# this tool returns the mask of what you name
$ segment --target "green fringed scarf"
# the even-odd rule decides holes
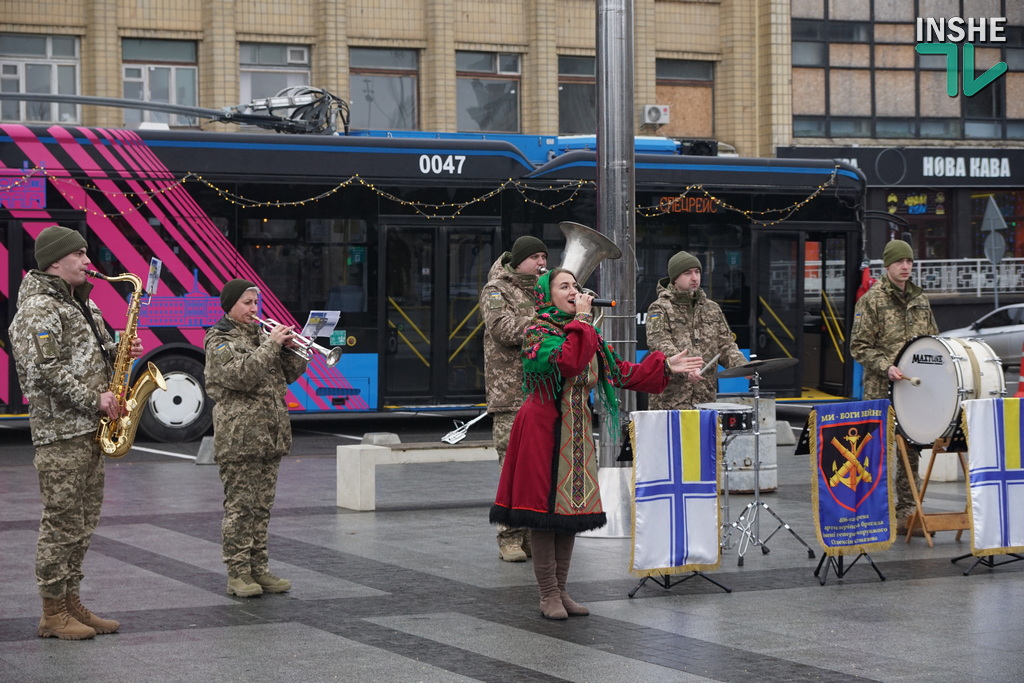
[[[550,283],[556,274],[567,271],[557,268],[540,276],[534,288],[536,313],[530,325],[526,328],[522,354],[524,373],[523,391],[528,395],[539,390],[545,396],[555,400],[559,397],[564,380],[555,361],[566,338],[565,326],[574,320],[574,315],[560,310],[552,303]],[[600,330],[595,327],[599,341],[599,375],[596,393],[605,409],[613,429],[618,427],[618,404],[613,386],[621,385],[617,354],[605,342]]]

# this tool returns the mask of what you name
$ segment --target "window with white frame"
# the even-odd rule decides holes
[[[125,38],[122,42],[123,98],[149,102],[193,106],[197,106],[197,47],[194,41]],[[177,126],[195,126],[199,123],[195,117],[138,109],[125,109],[125,125],[136,125],[143,122],[166,123]]]
[[[413,49],[360,48],[352,47],[350,51],[350,94],[349,98],[351,127],[358,129],[413,130],[418,129],[418,52]]]
[[[472,132],[519,132],[520,55],[512,53],[501,53],[466,51],[456,51],[457,89],[457,126],[459,131]]]
[[[286,88],[303,85],[310,85],[310,50],[308,46],[262,43],[240,43],[239,48],[240,76],[240,103],[247,103],[257,99],[270,98]]]
[[[13,92],[79,95],[79,39],[73,36],[52,36],[33,34],[0,33],[0,92]],[[0,121],[80,123],[80,110],[78,105],[58,102],[30,102],[4,99],[0,101]]]

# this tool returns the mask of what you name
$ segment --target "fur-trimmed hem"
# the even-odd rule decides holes
[[[522,528],[553,531],[561,533],[579,533],[600,528],[606,525],[607,519],[605,512],[576,515],[563,515],[552,513],[542,513],[529,510],[511,509],[505,506],[494,504],[490,510],[489,519],[490,523],[503,525],[514,528]]]

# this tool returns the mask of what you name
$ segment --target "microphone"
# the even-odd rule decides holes
[[[594,307],[614,307],[617,305],[617,301],[613,299],[594,298],[591,304]]]

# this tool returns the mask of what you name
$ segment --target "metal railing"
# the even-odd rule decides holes
[[[1024,258],[1007,258],[997,265],[990,264],[986,258],[974,259],[949,259],[919,260],[914,263],[913,281],[930,293],[969,295],[993,295],[998,278],[998,293],[1003,294],[1024,294]],[[820,293],[822,263],[808,261],[805,268],[804,278],[805,294],[810,295]],[[825,263],[829,294],[836,294],[842,285],[842,263]],[[791,283],[792,264],[781,264],[773,265],[773,271],[778,270],[779,277],[772,279],[773,289],[780,286],[785,289],[785,283]],[[881,260],[871,260],[870,265],[873,274],[877,279],[884,271]]]

